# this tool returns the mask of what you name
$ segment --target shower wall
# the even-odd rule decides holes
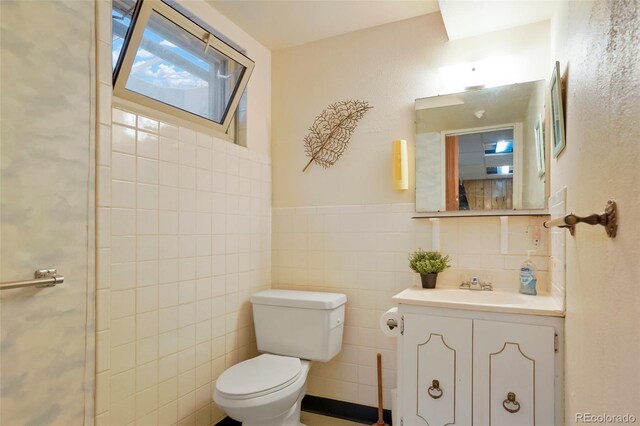
[[[32,278],[35,269],[56,268],[65,278],[64,284],[46,289],[31,288],[4,290],[0,293],[0,425],[70,425],[93,424],[94,348],[94,207],[93,150],[95,105],[94,88],[94,3],[89,1],[0,1],[1,136],[0,278],[2,282]]]

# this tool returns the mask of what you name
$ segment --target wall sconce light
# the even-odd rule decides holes
[[[407,140],[395,140],[393,143],[393,187],[397,190],[408,190],[408,170],[407,147]]]

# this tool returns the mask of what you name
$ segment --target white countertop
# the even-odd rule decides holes
[[[482,311],[561,317],[565,316],[562,300],[549,294],[539,294],[535,296],[521,294],[514,290],[500,289],[489,291],[465,290],[451,287],[447,288],[425,289],[418,287],[411,287],[393,296],[393,301],[399,304],[404,304],[435,307]]]

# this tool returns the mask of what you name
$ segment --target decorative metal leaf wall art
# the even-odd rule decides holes
[[[346,149],[358,122],[370,108],[374,108],[365,101],[355,100],[347,100],[331,104],[317,117],[309,129],[310,133],[304,138],[305,151],[310,160],[304,168],[303,173],[314,162],[326,169],[335,163],[341,156]]]

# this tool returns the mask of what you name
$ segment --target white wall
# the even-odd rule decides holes
[[[637,367],[640,356],[640,324],[638,314],[640,263],[640,228],[635,223],[640,217],[640,200],[638,192],[640,154],[638,118],[640,114],[640,52],[637,44],[640,37],[639,2],[584,1],[567,3],[553,22],[553,59],[560,59],[562,73],[569,77],[566,105],[566,149],[557,160],[552,160],[551,193],[564,186],[568,189],[568,210],[584,215],[602,211],[608,198],[616,199],[620,210],[618,237],[609,240],[602,227],[578,225],[575,237],[567,236],[566,268],[566,423],[575,424],[575,413],[582,412],[617,414],[631,413],[640,418],[640,371]]]
[[[385,401],[386,408],[391,408],[390,389],[396,387],[396,340],[384,336],[379,328],[378,317],[393,305],[392,296],[412,285],[418,285],[419,279],[408,267],[408,253],[419,248],[432,250],[433,227],[428,219],[412,220],[415,209],[413,204],[368,204],[359,205],[294,208],[277,208],[273,210],[273,286],[278,288],[345,293],[348,299],[345,317],[345,330],[342,352],[328,364],[315,363],[311,368],[308,392],[315,395],[373,406],[377,404],[375,365],[377,352],[383,353]],[[462,277],[478,276],[484,280],[491,280],[496,288],[517,288],[519,268],[523,261],[528,242],[527,230],[530,225],[541,226],[542,218],[510,217],[509,252],[500,254],[500,218],[460,218],[456,220],[440,220],[440,249],[451,256],[453,267],[438,275],[438,286],[458,286]],[[548,291],[548,257],[544,256],[533,256],[539,272],[539,290]]]
[[[544,124],[545,116],[546,82],[541,82],[532,93],[527,108],[525,119],[523,123],[523,164],[522,173],[523,195],[522,197],[524,209],[534,209],[545,208],[546,204],[545,195],[547,173],[543,176],[538,176],[537,161],[537,153],[535,133],[535,127],[538,120],[539,114],[542,114]],[[545,152],[549,154],[549,135],[545,135]]]
[[[247,147],[236,146],[186,122],[150,110],[137,114],[112,106],[110,78],[110,2],[99,2],[99,48],[100,126],[97,163],[98,249],[96,425],[131,425],[215,424],[225,415],[212,401],[212,390],[220,373],[234,364],[257,354],[249,298],[254,291],[270,287],[271,245],[270,97],[271,77],[270,52],[207,4],[199,1],[184,1],[184,6],[245,49],[256,65],[248,86],[247,125]],[[112,104],[122,106],[121,101],[114,99]]]
[[[510,55],[514,63],[512,81],[529,81],[548,78],[549,23],[545,22],[474,38],[448,42],[440,15],[435,13],[274,52],[273,59],[273,120],[274,206],[284,207],[350,204],[414,202],[413,154],[414,126],[414,99],[438,94],[439,88],[451,83],[438,80],[438,68],[498,56]],[[373,107],[360,122],[345,154],[334,166],[326,170],[313,164],[305,173],[300,172],[308,160],[304,153],[302,141],[314,119],[330,103],[349,98],[368,100]],[[391,142],[396,139],[409,140],[410,186],[409,191],[399,192],[392,190],[391,173]],[[326,188],[341,188],[337,192]]]
[[[57,268],[66,281],[55,288],[39,289],[32,288],[4,290],[0,293],[0,384],[0,424],[78,425],[92,423],[93,412],[94,358],[94,188],[94,119],[95,115],[94,48],[92,29],[94,22],[94,4],[86,1],[41,1],[37,2],[1,1],[1,57],[1,223],[0,282],[31,279],[35,270],[41,268]]]
[[[413,220],[414,204],[413,171],[414,99],[438,94],[438,89],[457,82],[437,80],[439,67],[505,55],[513,56],[513,82],[546,79],[548,72],[549,42],[549,22],[541,23],[470,39],[448,42],[440,15],[436,13],[327,39],[275,52],[273,58],[273,234],[273,287],[279,287],[342,292],[348,295],[344,345],[342,353],[330,364],[314,364],[308,389],[311,394],[375,406],[375,352],[382,352],[385,359],[386,405],[390,404],[389,389],[395,385],[395,340],[383,337],[378,329],[378,316],[391,305],[391,295],[416,283],[417,276],[409,270],[407,254],[417,248],[432,249],[432,224],[427,220]],[[440,276],[440,285],[458,285],[462,276],[476,274],[483,278],[491,277],[498,286],[517,288],[519,267],[529,246],[528,226],[541,226],[540,218],[512,218],[509,222],[509,251],[505,257],[499,253],[499,218],[440,219],[441,239],[440,250],[452,256],[454,266]],[[307,162],[302,141],[315,117],[328,103],[349,98],[368,100],[374,108],[366,114],[358,126],[346,154],[327,171],[313,164],[305,174],[301,170]],[[403,192],[393,191],[391,177],[391,141],[401,138],[410,140],[411,188]],[[541,269],[540,290],[548,289],[546,230],[540,230],[545,243],[536,259]]]

